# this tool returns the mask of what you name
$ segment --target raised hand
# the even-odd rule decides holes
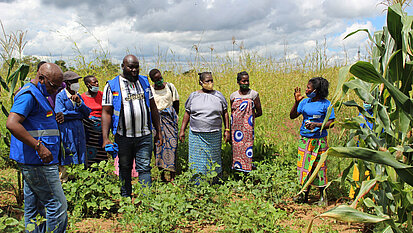
[[[294,89],[294,93],[295,101],[298,102],[299,102],[304,98],[301,94],[301,88],[297,87]]]

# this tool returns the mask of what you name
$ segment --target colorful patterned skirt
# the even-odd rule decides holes
[[[232,169],[246,172],[250,172],[252,169],[253,154],[254,132],[254,122],[255,120],[253,115],[254,107],[254,103],[252,99],[235,99],[231,107],[231,124],[232,144],[233,160],[232,165]]]
[[[214,132],[193,132],[189,129],[189,159],[190,169],[195,170],[196,173],[206,174],[210,171],[214,164],[219,164],[215,168],[215,170],[218,174],[222,172],[221,148],[222,138],[221,130]]]
[[[322,138],[307,138],[301,136],[298,145],[298,153],[297,170],[300,184],[303,185],[307,182],[307,180],[311,175],[313,171],[316,167],[320,159],[322,154],[328,149],[327,139],[326,137]],[[327,169],[326,162],[324,162],[319,171],[318,174],[312,183],[312,185],[318,187],[322,187],[326,186],[327,182]]]
[[[172,106],[159,112],[160,118],[160,122],[161,130],[164,142],[161,146],[155,146],[155,158],[156,158],[155,162],[156,166],[162,168],[166,170],[176,172],[176,165],[175,167],[176,160],[176,155],[178,143],[178,117],[174,108]]]
[[[94,117],[92,116],[88,119],[83,119],[83,124],[85,129],[86,141],[86,146],[87,164],[88,168],[92,163],[99,163],[100,161],[107,160],[107,155],[106,151],[102,148],[102,133],[101,122],[100,118]]]

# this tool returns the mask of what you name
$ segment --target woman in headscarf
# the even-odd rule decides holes
[[[159,111],[160,118],[161,130],[164,141],[164,143],[160,146],[155,145],[155,156],[156,160],[155,163],[157,167],[161,169],[161,178],[163,181],[167,181],[165,171],[170,171],[170,180],[174,180],[176,169],[176,155],[178,143],[178,124],[179,102],[179,98],[178,91],[172,83],[164,82],[161,72],[157,69],[152,69],[149,73],[151,80],[154,84],[151,88],[157,107]]]
[[[215,165],[215,170],[220,178],[222,171],[221,149],[222,139],[222,124],[224,124],[224,134],[225,142],[230,141],[229,118],[227,108],[227,102],[222,93],[213,89],[213,78],[211,72],[199,73],[199,84],[203,87],[199,90],[191,93],[185,104],[185,112],[179,136],[181,142],[185,141],[185,129],[190,121],[189,140],[189,160],[190,168],[197,173],[204,174],[211,172],[211,168]],[[218,178],[216,177],[212,183],[218,183]]]
[[[331,114],[327,116],[327,111],[331,104],[326,98],[328,95],[329,82],[325,79],[321,77],[316,77],[309,80],[307,87],[305,92],[308,98],[304,98],[301,94],[300,88],[296,87],[294,92],[295,102],[290,112],[290,118],[294,119],[301,115],[303,116],[300,132],[301,136],[298,145],[298,155],[297,168],[300,184],[304,185],[312,174],[317,165],[323,153],[328,149],[327,138],[327,129],[331,128],[335,118],[334,109],[331,110]],[[319,188],[320,194],[320,204],[324,205],[328,201],[323,198],[323,192],[324,188],[327,184],[327,169],[326,162],[324,162],[321,167],[316,177],[312,183],[312,185]],[[306,189],[304,198],[298,201],[305,203],[308,203],[308,196],[311,185]],[[323,127],[323,121],[328,116],[328,120]]]

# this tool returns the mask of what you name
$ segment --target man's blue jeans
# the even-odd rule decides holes
[[[133,160],[135,159],[136,170],[139,174],[139,182],[145,186],[151,186],[151,167],[150,165],[153,148],[152,138],[152,134],[147,135],[139,137],[126,137],[116,134],[115,137],[115,141],[118,145],[119,149],[118,153],[119,159],[119,176],[122,183],[121,191],[121,195],[125,197],[130,197],[132,192],[131,177],[131,173],[133,165]]]
[[[67,211],[67,203],[59,177],[58,167],[57,165],[43,166],[20,165],[24,181],[24,195],[25,223],[26,229],[28,224],[34,223],[36,226],[35,232],[51,232],[58,233],[65,232],[68,220]],[[46,222],[39,225],[36,221],[36,216],[39,215],[46,218]]]

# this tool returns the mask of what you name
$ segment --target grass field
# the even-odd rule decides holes
[[[87,203],[107,195],[96,187],[90,188],[87,181],[99,181],[100,173],[95,176],[77,168],[73,168],[79,175],[74,182],[66,185],[65,191],[70,190],[65,196],[72,196],[69,202],[70,210],[68,231],[73,232],[237,232],[303,232],[312,217],[335,205],[337,200],[346,196],[348,190],[333,183],[327,191],[329,202],[329,207],[320,207],[313,205],[298,205],[292,202],[292,197],[300,190],[296,180],[296,151],[301,119],[289,120],[289,112],[294,101],[293,94],[294,87],[301,87],[303,95],[308,79],[317,76],[322,76],[330,82],[330,97],[335,93],[339,67],[329,67],[318,69],[319,65],[302,65],[282,63],[252,55],[244,54],[233,68],[230,61],[217,59],[212,65],[208,63],[193,65],[194,72],[182,73],[176,62],[164,62],[156,66],[141,63],[141,74],[146,75],[151,68],[160,68],[164,73],[164,80],[175,85],[180,95],[180,124],[184,110],[184,104],[190,93],[199,89],[197,72],[206,71],[213,71],[215,89],[221,91],[229,102],[229,95],[237,89],[236,73],[245,70],[250,74],[251,88],[259,92],[264,115],[256,120],[254,156],[259,168],[241,180],[234,179],[230,170],[231,150],[230,145],[223,145],[224,184],[219,186],[211,186],[205,183],[197,187],[187,184],[190,176],[186,169],[187,153],[187,143],[181,144],[178,151],[178,163],[181,175],[172,183],[165,184],[159,181],[157,168],[153,168],[154,184],[151,189],[144,189],[141,193],[135,181],[133,201],[118,198],[116,178],[110,175],[108,179],[115,181],[114,188],[108,183],[102,183],[106,189],[113,189],[112,196],[108,197],[114,204],[103,202],[93,202],[98,206],[111,205],[107,208],[99,208]],[[22,212],[11,195],[12,187],[6,183],[15,184],[16,176],[13,169],[3,164],[0,174],[0,190],[1,196],[0,207],[3,211],[0,216],[11,216],[19,220]],[[356,232],[361,230],[361,225],[336,224],[331,220],[318,219],[312,232]],[[93,74],[97,76],[102,90],[106,81],[114,77],[118,72],[103,67],[79,67],[77,71],[80,75]],[[333,158],[328,161],[330,181],[338,178],[342,169],[349,161]],[[341,134],[340,124],[329,130],[329,146],[342,145],[346,136]],[[337,122],[347,117],[358,114],[354,110],[344,108],[336,112]],[[98,172],[106,173],[114,167],[110,165],[102,165]],[[5,116],[1,115],[1,133],[5,135]],[[85,191],[96,188],[96,192],[90,195],[75,196]],[[11,103],[3,90],[1,96],[2,103]],[[1,154],[8,155],[8,149],[2,141]],[[87,90],[82,83],[80,92]],[[316,197],[312,196],[313,202]],[[168,70],[175,72],[164,72]]]

